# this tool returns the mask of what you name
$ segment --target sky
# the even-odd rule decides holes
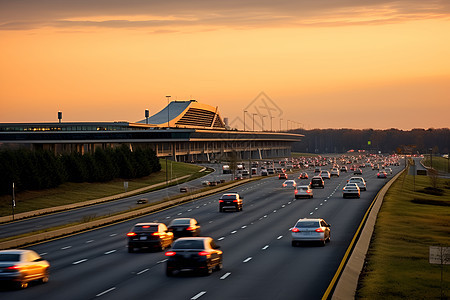
[[[195,100],[218,108],[221,116],[227,118],[231,127],[242,129],[246,118],[246,130],[283,130],[301,127],[306,129],[321,128],[383,129],[450,128],[450,0],[352,0],[242,1],[134,0],[0,0],[0,123],[17,122],[57,122],[57,111],[62,111],[64,122],[93,121],[137,121],[143,119],[145,108],[153,115],[167,105],[167,95],[172,100]]]

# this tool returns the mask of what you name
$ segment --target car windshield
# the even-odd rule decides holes
[[[173,249],[204,249],[203,241],[201,240],[179,240],[175,242],[172,248]]]
[[[190,219],[175,219],[177,220],[173,220],[171,223],[171,225],[189,225],[190,223]]]
[[[136,232],[157,232],[158,230],[158,225],[138,225],[134,227],[133,231]]]
[[[220,198],[223,200],[234,200],[236,199],[236,195],[224,195]]]
[[[3,262],[13,262],[20,261],[20,254],[14,254],[7,253],[3,254],[0,254],[0,261]]]
[[[318,221],[301,221],[297,223],[295,227],[299,227],[298,228],[302,227],[311,228],[315,228],[320,227],[320,225]]]

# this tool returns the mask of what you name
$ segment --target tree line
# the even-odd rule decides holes
[[[369,129],[360,130],[350,129],[319,129],[307,130],[301,129],[290,131],[304,135],[301,142],[294,143],[292,151],[296,152],[313,153],[344,153],[350,150],[364,150],[374,152],[406,154],[430,153],[433,148],[433,154],[442,154],[449,153],[450,143],[450,129],[446,128],[440,129],[432,129],[414,129],[407,131],[396,129],[379,130]]]
[[[14,150],[4,150],[0,151],[0,195],[10,194],[12,190],[12,183],[15,183],[16,191],[37,190],[56,187],[65,182],[106,182],[117,178],[130,179],[144,177],[161,170],[161,166],[155,152],[151,149],[146,149],[136,148],[133,152],[127,146],[123,145],[116,148],[107,148],[105,149],[97,148],[93,154],[87,153],[83,154],[76,152],[56,155],[52,152],[43,150],[37,151],[33,151],[24,149]]]

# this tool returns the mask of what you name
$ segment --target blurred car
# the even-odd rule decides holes
[[[12,283],[19,288],[25,288],[28,286],[29,282],[37,280],[44,284],[49,281],[49,270],[50,266],[49,262],[44,259],[32,250],[10,249],[12,250],[4,250],[0,251],[0,281]]]
[[[331,179],[331,175],[329,171],[323,170],[318,174],[324,179]]]
[[[355,183],[357,184],[361,191],[366,191],[366,182],[363,177],[352,177],[346,182],[349,183]]]
[[[180,191],[181,193],[185,193],[189,192],[189,188],[187,187],[180,187]]]
[[[343,187],[343,198],[350,197],[355,197],[360,198],[360,190],[359,186],[355,183],[347,183],[347,185]]]
[[[303,186],[298,186],[296,190],[295,191],[295,199],[306,197],[304,198],[313,198],[313,191],[309,185],[301,185]]]
[[[327,223],[322,219],[308,219],[299,219],[291,230],[292,240],[292,246],[297,246],[301,242],[319,242],[324,247],[325,243],[331,241],[331,233],[330,229],[331,225]]]
[[[347,172],[348,170],[347,166],[343,166],[340,168],[340,172]]]
[[[148,203],[148,199],[144,198],[140,198],[142,199],[139,199],[135,202],[138,204],[144,204]]]
[[[213,239],[209,237],[194,237],[188,238],[187,237],[178,239],[174,242],[173,247],[164,254],[167,258],[166,267],[166,276],[173,276],[175,272],[187,271],[200,272],[206,275],[212,274],[213,269],[220,270],[222,269],[222,259],[223,253]]]
[[[315,167],[315,171],[313,172],[318,173],[320,173],[321,172],[321,168],[319,167]]]
[[[172,232],[175,238],[190,236],[191,237],[200,236],[201,231],[201,227],[198,223],[196,219],[192,218],[176,218],[171,221],[168,226],[168,231]]]
[[[308,174],[306,172],[302,172],[299,177],[299,179],[308,179]]]
[[[331,168],[330,175],[330,176],[334,176],[338,177],[340,176],[340,172],[338,168],[333,168],[332,170]]]
[[[237,193],[228,193],[222,195],[219,200],[219,212],[222,212],[226,209],[230,209],[230,208],[236,211],[242,211],[243,207],[243,197],[242,197]]]
[[[359,168],[355,168],[354,171],[354,175],[362,175],[362,170]]]
[[[393,173],[392,168],[388,167],[389,168],[385,168],[385,172],[388,174],[392,174]]]
[[[268,176],[268,171],[264,169],[262,170],[261,171],[261,176]]]
[[[296,184],[295,180],[285,180],[282,185],[282,187],[291,187],[295,188],[297,186],[297,182]]]
[[[382,170],[380,170],[377,174],[377,178],[387,178],[387,174],[386,171]]]
[[[128,241],[128,253],[134,253],[136,248],[151,248],[159,250],[163,250],[167,248],[172,244],[174,237],[173,233],[169,231],[164,223],[138,223],[133,226],[130,232],[127,233]]]
[[[311,188],[319,187],[324,188],[324,182],[321,176],[316,176],[312,177],[310,184]]]
[[[280,179],[288,179],[288,175],[285,173],[280,173],[278,177]]]

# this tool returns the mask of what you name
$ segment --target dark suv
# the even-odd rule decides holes
[[[242,211],[243,207],[243,197],[236,193],[228,193],[222,195],[219,200],[219,212],[222,212],[226,209],[232,209],[238,211]]]
[[[161,223],[138,223],[133,227],[129,233],[127,233],[128,239],[128,252],[132,254],[135,250],[135,248],[155,248],[162,251],[166,248],[170,247],[173,241],[174,237],[173,233],[169,231],[165,224]]]
[[[311,180],[310,184],[311,188],[317,188],[315,187],[319,188],[318,187],[324,188],[324,182],[321,176],[314,176]]]

